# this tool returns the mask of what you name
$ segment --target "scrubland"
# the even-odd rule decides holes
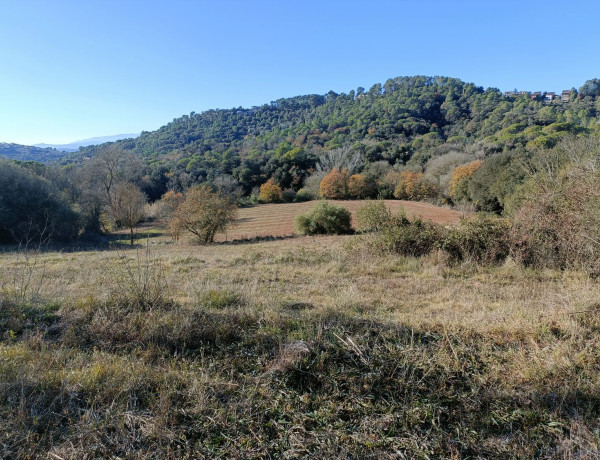
[[[135,247],[51,249],[32,253],[9,247],[0,257],[0,458],[504,458],[596,458],[600,453],[600,284],[581,272],[525,269],[509,260],[497,267],[483,267],[467,262],[451,266],[440,251],[418,259],[374,251],[370,235],[308,237],[204,246],[176,243],[156,233]]]

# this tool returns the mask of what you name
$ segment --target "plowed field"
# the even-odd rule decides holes
[[[236,224],[228,230],[227,235],[217,235],[217,241],[273,236],[278,237],[294,235],[294,219],[298,214],[306,212],[317,203],[313,202],[274,204],[266,204],[240,209]],[[465,214],[458,211],[432,205],[427,203],[396,200],[386,200],[385,203],[392,213],[396,213],[402,206],[409,218],[421,217],[422,219],[442,224],[448,224],[456,222]],[[364,205],[365,201],[331,201],[331,203],[343,206],[353,213],[353,221],[356,210]]]

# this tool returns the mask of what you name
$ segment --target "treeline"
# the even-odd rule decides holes
[[[139,186],[143,181],[140,173],[141,164],[138,158],[113,145],[105,146],[95,157],[78,166],[43,165],[42,163],[0,160],[0,243],[39,244],[48,240],[69,241],[86,234],[95,236],[119,228],[131,229],[133,243],[133,229],[143,216],[143,208],[148,199]]]

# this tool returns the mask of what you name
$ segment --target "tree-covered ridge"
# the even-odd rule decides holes
[[[522,148],[530,151],[552,147],[565,135],[598,132],[599,86],[594,79],[586,82],[567,104],[557,101],[549,103],[528,93],[512,96],[503,95],[496,87],[486,89],[454,78],[417,76],[390,79],[383,84],[375,84],[367,91],[363,88],[340,94],[331,91],[324,95],[310,95],[281,99],[259,107],[208,111],[181,116],[154,132],[144,132],[136,139],[117,142],[121,147],[144,157],[148,166],[147,175],[153,190],[146,189],[151,198],[157,198],[167,190],[167,183],[183,188],[194,183],[207,183],[223,176],[235,179],[246,194],[272,177],[284,188],[299,189],[309,173],[314,171],[317,162],[326,152],[343,147],[359,154],[365,164],[382,161],[396,167],[423,168],[429,159],[437,156],[450,146],[462,149],[473,144],[486,154]],[[99,147],[89,147],[81,150],[75,157],[91,156]]]

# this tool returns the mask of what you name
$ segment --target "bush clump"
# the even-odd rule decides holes
[[[306,213],[298,215],[295,220],[295,228],[298,233],[307,235],[326,234],[347,234],[352,232],[351,219],[351,213],[343,207],[332,205],[324,201],[319,203]]]
[[[301,202],[310,201],[315,199],[315,196],[308,190],[304,188],[302,188],[296,193],[295,200],[297,202]]]
[[[503,262],[510,253],[510,244],[509,233],[510,227],[507,220],[484,216],[480,216],[474,219],[463,219],[458,226],[448,231],[441,243],[441,248],[449,255],[451,263],[455,263],[469,260],[484,265],[494,265]]]
[[[428,254],[435,248],[441,237],[441,229],[436,225],[432,223],[423,221],[419,219],[413,222],[409,221],[405,216],[401,215],[392,217],[393,223],[382,230],[378,243],[384,249],[405,256],[421,257]]]
[[[594,277],[600,276],[600,140],[582,139],[562,144],[560,152],[554,153],[546,153],[539,172],[518,188],[512,199],[513,205],[519,206],[512,219],[513,223],[511,231],[513,244],[512,252],[516,260],[527,266],[538,268],[571,269],[582,270]],[[570,158],[570,163],[565,167],[556,159],[554,170],[543,170],[543,164],[549,164],[558,154]]]
[[[370,201],[356,211],[357,230],[361,232],[371,232],[380,231],[389,226],[392,221],[392,216],[390,210],[386,207],[385,202],[381,200]]]
[[[292,189],[287,189],[282,192],[282,200],[287,203],[295,202],[297,193]]]

